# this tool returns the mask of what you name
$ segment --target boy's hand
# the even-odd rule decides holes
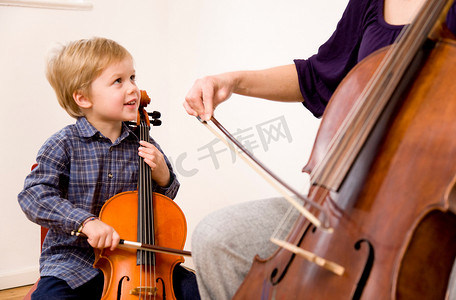
[[[163,155],[155,146],[150,143],[144,141],[140,141],[140,146],[138,150],[138,153],[140,157],[144,158],[144,160],[150,167],[152,171],[152,179],[156,181],[158,185],[163,187],[168,185],[170,179],[170,175],[169,170]]]
[[[114,230],[114,228],[103,222],[97,219],[86,223],[83,228],[81,232],[88,236],[87,242],[94,248],[102,249],[106,248],[110,248],[112,252],[117,246],[119,244],[120,238],[119,234]]]

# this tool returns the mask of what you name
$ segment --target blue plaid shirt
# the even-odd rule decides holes
[[[40,259],[40,276],[55,276],[66,281],[72,289],[87,282],[99,273],[93,267],[95,253],[87,241],[70,235],[71,231],[78,229],[84,220],[92,216],[97,216],[106,200],[120,192],[137,190],[139,159],[138,152],[139,138],[124,124],[121,136],[113,143],[90,124],[83,116],[74,124],[67,126],[49,138],[41,148],[37,156],[38,165],[25,179],[24,190],[17,196],[20,206],[30,220],[50,229],[44,242]],[[172,176],[168,187],[161,187],[153,183],[154,191],[174,199],[180,185],[167,158],[165,157]],[[152,138],[150,142],[163,152]]]

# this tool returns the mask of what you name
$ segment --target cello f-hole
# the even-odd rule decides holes
[[[368,248],[368,255],[364,268],[363,272],[357,284],[356,289],[353,295],[352,300],[356,300],[360,299],[362,293],[366,285],[367,279],[368,279],[372,269],[375,255],[374,254],[374,248],[371,243],[371,242],[365,239],[361,239],[355,243],[354,247],[357,251],[361,249],[362,244],[367,244]]]

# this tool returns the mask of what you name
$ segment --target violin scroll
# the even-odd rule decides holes
[[[140,101],[140,105],[138,109],[138,112],[136,122],[126,122],[130,127],[136,128],[140,126],[141,122],[141,117],[143,117],[146,125],[147,127],[154,126],[159,126],[163,123],[159,120],[161,116],[161,113],[157,111],[154,111],[150,113],[145,110],[145,108],[149,103],[150,105],[151,100],[146,91],[144,90],[140,90],[141,96]]]
[[[151,101],[151,100],[146,91],[144,90],[140,90],[141,95],[140,102],[140,107],[146,107]]]

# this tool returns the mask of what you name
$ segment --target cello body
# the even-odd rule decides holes
[[[234,298],[241,299],[444,299],[447,291],[447,285],[456,254],[456,94],[456,42],[449,40],[441,40],[424,52],[425,59],[410,84],[396,93],[398,104],[387,108],[377,123],[337,191],[322,184],[314,184],[310,189],[308,199],[318,201],[324,208],[334,232],[330,233],[316,227],[303,217],[299,217],[287,237],[288,242],[344,267],[344,274],[339,276],[283,248],[279,248],[270,258],[262,259],[256,257],[249,272]],[[310,173],[323,158],[330,143],[348,112],[364,89],[385,55],[386,50],[380,50],[359,63],[349,74],[339,86],[325,111],[311,156],[304,170]]]

